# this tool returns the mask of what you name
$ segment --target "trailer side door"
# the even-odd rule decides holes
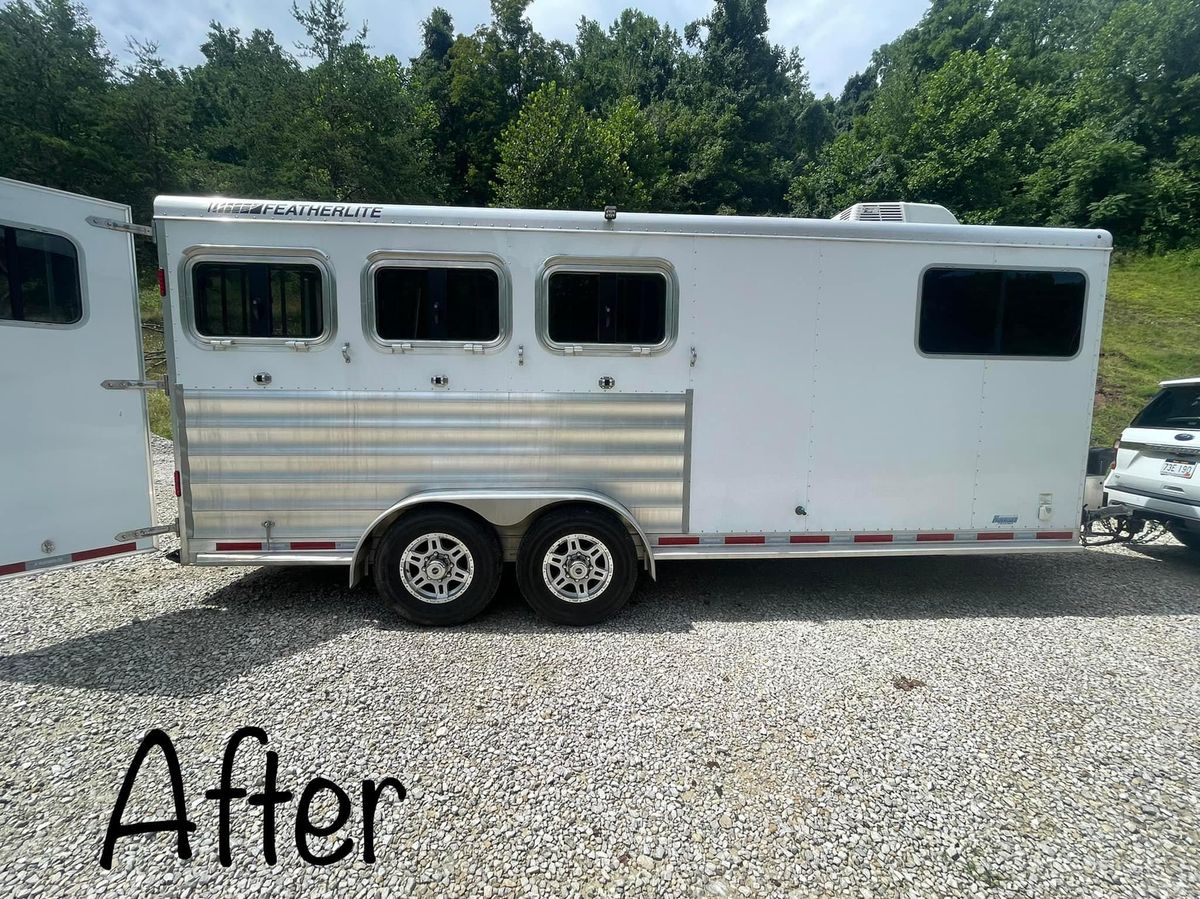
[[[154,523],[145,392],[138,390],[108,390],[100,385],[106,379],[141,380],[143,367],[132,235],[118,226],[131,222],[129,207],[0,178],[0,576],[9,576],[154,548],[153,538],[117,534],[150,527]]]

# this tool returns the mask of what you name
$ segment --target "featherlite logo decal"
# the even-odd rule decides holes
[[[215,201],[208,206],[208,213],[224,214],[278,216],[283,217],[324,217],[346,219],[379,219],[382,215],[383,207],[357,204],[320,204],[306,203]]]

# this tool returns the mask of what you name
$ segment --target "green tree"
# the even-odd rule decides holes
[[[449,50],[450,80],[449,124],[451,131],[448,140],[455,157],[455,176],[461,186],[461,197],[465,202],[483,204],[489,200],[498,161],[498,142],[504,128],[517,114],[526,98],[543,85],[559,79],[568,50],[563,44],[546,41],[534,31],[525,13],[530,0],[492,0],[492,22],[469,36],[459,36]]]
[[[1156,161],[1149,172],[1150,188],[1147,200],[1142,243],[1153,250],[1200,246],[1200,136],[1187,136],[1179,140],[1173,159]]]
[[[505,129],[500,141],[495,196],[496,205],[517,207],[561,209],[598,209],[609,203],[635,208],[646,200],[646,189],[633,174],[625,157],[637,143],[638,126],[629,120],[637,114],[633,105],[618,107],[618,119],[612,124],[590,118],[573,94],[551,82],[531,95],[514,122]]]
[[[206,41],[200,46],[206,62],[182,73],[192,107],[190,114],[197,180],[211,191],[228,195],[276,196],[291,189],[294,182],[286,179],[286,160],[290,155],[289,143],[279,137],[293,132],[301,105],[304,75],[298,63],[278,44],[270,31],[254,30],[247,39],[237,31],[212,22]]]
[[[110,146],[101,135],[113,63],[84,8],[64,0],[15,0],[0,9],[0,119],[4,124],[4,139],[0,141],[0,174],[73,191],[98,192],[110,182]]]
[[[463,198],[461,180],[458,176],[456,137],[457,131],[451,106],[451,87],[450,54],[456,40],[453,21],[449,13],[441,7],[435,7],[422,25],[422,49],[419,55],[411,60],[411,83],[415,100],[426,107],[431,118],[430,139],[432,144],[433,164],[438,182],[444,187],[447,202],[460,202]]]
[[[1048,225],[1068,227],[1103,227],[1119,234],[1137,233],[1143,216],[1146,196],[1149,189],[1146,150],[1132,140],[1113,138],[1099,122],[1091,121],[1066,133],[1046,148],[1039,161],[1039,167],[1026,178],[1026,189],[1033,209],[1031,219]]]
[[[682,51],[682,42],[679,33],[638,10],[627,9],[605,30],[596,21],[585,18],[580,20],[574,53],[569,65],[569,72],[583,105],[591,112],[606,112],[629,97],[644,107],[663,99],[673,81]]]
[[[1023,175],[1034,167],[1039,153],[1052,138],[1056,109],[1039,90],[1022,88],[1014,78],[1012,62],[998,49],[983,52],[955,52],[943,66],[925,80],[913,109],[913,119],[903,146],[907,162],[906,195],[959,210],[964,219],[986,223],[1027,221],[1021,202]]]
[[[780,209],[801,152],[796,113],[812,100],[802,62],[797,52],[789,52],[767,41],[768,20],[764,0],[717,0],[710,15],[685,28],[686,41],[698,51],[682,60],[676,86],[669,95],[664,131],[673,169],[678,174],[678,207],[696,211],[763,213]]]
[[[389,202],[429,202],[440,198],[445,191],[434,177],[431,110],[416,101],[406,71],[394,56],[374,57],[367,51],[365,25],[354,37],[347,39],[348,27],[340,0],[314,0],[306,10],[295,10],[309,37],[302,46],[320,62],[303,79],[300,103],[284,163],[285,181],[296,185],[296,189],[341,200],[373,200]]]
[[[164,65],[153,44],[135,44],[131,45],[135,59],[132,65],[123,68],[106,107],[103,138],[112,149],[116,181],[107,192],[123,196],[133,208],[135,220],[144,221],[152,215],[153,199],[158,194],[186,191],[192,187],[192,154],[189,147],[190,123],[188,96],[178,72]]]

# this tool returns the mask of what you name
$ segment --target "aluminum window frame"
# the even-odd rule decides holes
[[[85,254],[81,245],[72,235],[57,229],[0,218],[0,228],[11,228],[58,237],[66,240],[72,247],[75,253],[77,287],[80,304],[80,317],[72,322],[45,322],[0,318],[0,327],[18,327],[64,331],[82,328],[87,324],[90,318],[90,305],[88,291],[88,280],[85,275],[86,269]]]
[[[674,266],[668,260],[658,257],[611,257],[555,256],[547,259],[539,271],[536,284],[535,325],[539,342],[550,352],[561,355],[653,357],[665,354],[675,345],[678,335],[679,301],[679,282]],[[665,284],[664,339],[655,344],[611,343],[564,343],[552,340],[549,334],[549,282],[552,275],[563,272],[589,274],[653,274],[663,277]]]
[[[1048,266],[989,263],[949,263],[939,262],[926,265],[918,272],[913,345],[919,357],[933,360],[950,359],[996,361],[1054,362],[1070,362],[1079,358],[1084,349],[1089,314],[1092,303],[1091,279],[1085,269],[1069,266]],[[1081,312],[1081,327],[1079,343],[1074,354],[1067,356],[1019,355],[967,353],[931,353],[921,349],[921,325],[924,297],[924,281],[926,273],[934,269],[951,270],[986,270],[1016,272],[1042,272],[1076,274],[1082,276],[1084,283],[1084,300]]]
[[[364,337],[373,348],[384,353],[457,354],[479,350],[482,354],[492,354],[500,351],[511,341],[513,329],[512,300],[512,279],[505,261],[496,254],[480,252],[376,250],[368,255],[362,276],[362,320]],[[499,335],[488,341],[435,340],[431,339],[407,340],[381,338],[377,329],[375,276],[379,271],[388,268],[451,268],[492,270],[497,276]]]
[[[248,349],[295,352],[298,348],[319,349],[330,343],[337,334],[335,277],[328,254],[314,248],[278,247],[254,247],[230,245],[195,245],[183,251],[179,265],[180,320],[183,330],[189,341],[202,349],[215,350]],[[199,263],[256,263],[289,265],[312,264],[320,271],[322,292],[321,303],[323,329],[321,335],[312,338],[274,337],[225,337],[204,335],[199,332],[196,321],[193,269]]]

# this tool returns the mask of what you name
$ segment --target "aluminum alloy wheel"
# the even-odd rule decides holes
[[[418,537],[408,545],[401,557],[400,570],[403,584],[412,595],[424,602],[438,604],[450,602],[460,597],[470,587],[474,574],[473,557],[464,543],[454,536],[444,533],[428,533]]]
[[[613,578],[614,564],[611,552],[603,542],[591,535],[578,533],[567,535],[556,541],[544,556],[542,567],[543,578],[546,586],[554,596],[567,602],[580,603],[595,599],[607,589]]]

